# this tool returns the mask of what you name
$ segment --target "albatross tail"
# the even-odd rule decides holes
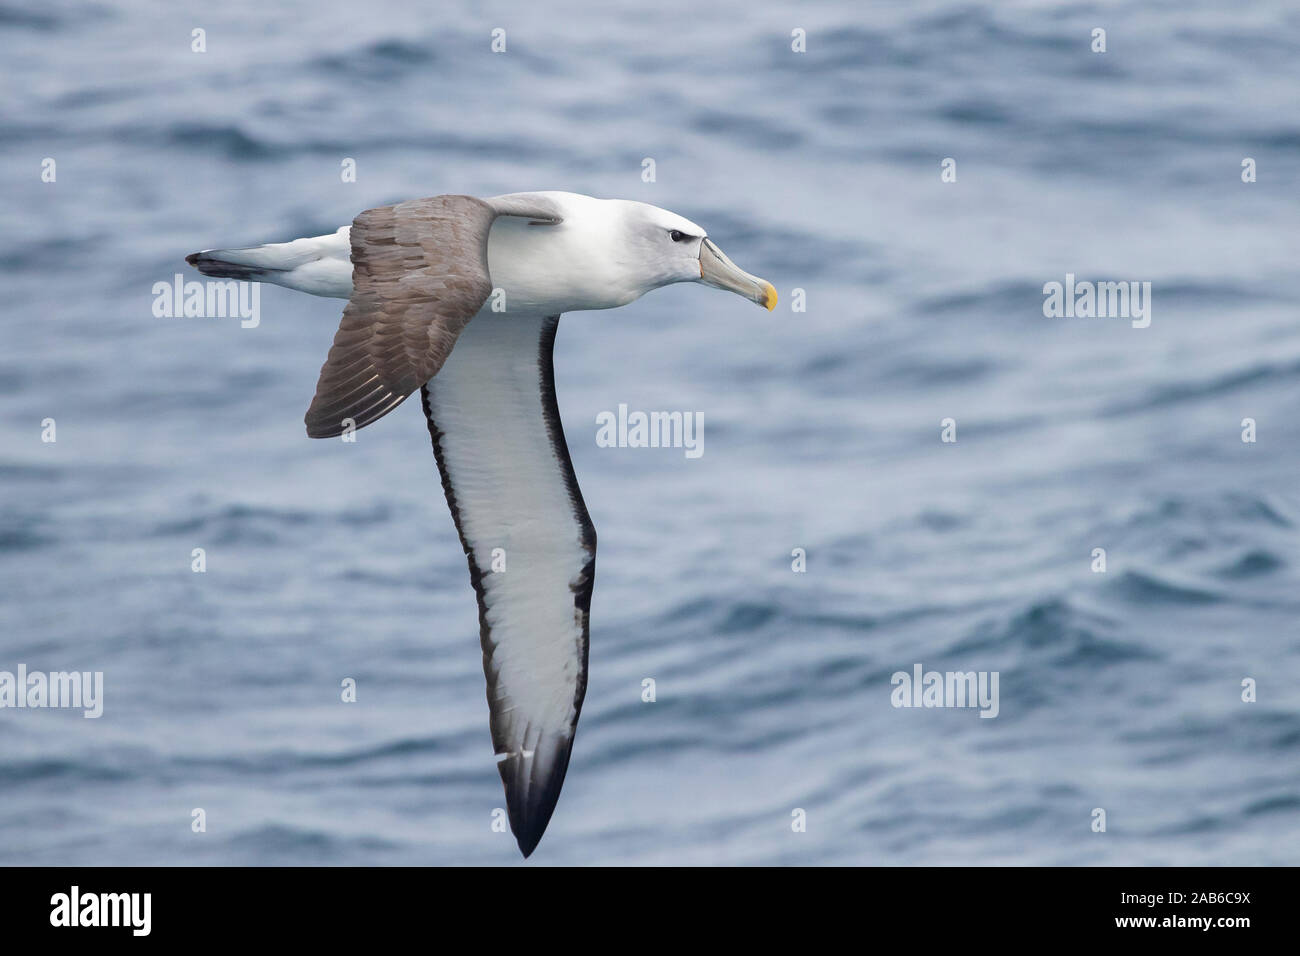
[[[350,255],[350,227],[345,226],[332,234],[246,248],[205,250],[187,256],[186,261],[205,275],[256,282],[268,282],[318,296],[348,298],[352,292],[352,267]]]

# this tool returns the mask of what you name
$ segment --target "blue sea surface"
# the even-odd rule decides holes
[[[307,440],[302,421],[343,304],[263,285],[256,329],[229,318],[155,318],[153,285],[184,273],[187,252],[330,233],[365,208],[414,197],[553,189],[649,201],[701,223],[733,260],[781,290],[776,312],[695,284],[662,289],[620,310],[565,315],[554,356],[562,423],[600,542],[586,702],[559,807],[532,862],[563,864],[1295,864],[1300,862],[1300,112],[1300,9],[1288,1],[1109,3],[491,3],[3,3],[0,10],[3,325],[0,394],[0,669],[103,671],[105,712],[0,709],[0,864],[517,864],[515,840],[491,826],[503,798],[488,732],[476,605],[417,401],[343,442]],[[702,413],[705,451],[598,447],[596,417],[618,407]],[[1067,279],[1151,282],[1151,320],[1045,317],[1043,285]],[[892,674],[924,670],[998,672],[999,710],[893,707]]]

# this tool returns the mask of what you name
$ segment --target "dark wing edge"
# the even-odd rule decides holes
[[[596,532],[579,488],[561,422],[555,391],[553,353],[559,315],[544,318],[539,345],[540,398],[546,433],[556,460],[560,465],[572,512],[580,527],[581,546],[587,557],[584,568],[570,583],[575,617],[581,627],[581,665],[573,700],[573,715],[565,735],[552,737],[526,726],[521,738],[534,744],[532,754],[511,753],[513,743],[507,734],[507,716],[495,703],[500,699],[489,657],[494,645],[487,593],[472,544],[467,538],[458,501],[443,446],[444,436],[436,422],[427,384],[421,388],[423,407],[448,506],[468,561],[470,578],[478,603],[480,631],[491,716],[490,725],[500,775],[505,791],[510,825],[522,855],[527,859],[539,844],[554,811],[566,775],[587,686],[589,647],[589,617],[595,578]]]

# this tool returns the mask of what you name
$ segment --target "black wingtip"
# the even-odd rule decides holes
[[[545,828],[535,834],[530,834],[526,837],[521,835],[516,835],[517,843],[520,850],[525,859],[529,858],[539,844]]]
[[[545,794],[540,801],[526,801],[525,806],[519,807],[516,802],[509,800],[511,830],[515,837],[519,849],[525,859],[531,856],[541,841],[552,816],[558,796],[558,786],[553,792]]]
[[[537,742],[534,750],[525,757],[514,754],[498,762],[498,767],[505,789],[511,830],[524,857],[528,858],[540,843],[554,812],[568,767],[573,741],[571,734]]]

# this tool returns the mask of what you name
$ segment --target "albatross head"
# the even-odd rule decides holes
[[[622,265],[629,271],[632,285],[644,285],[636,295],[667,284],[695,281],[738,294],[772,311],[777,303],[777,292],[770,282],[748,273],[736,266],[708,236],[703,228],[683,217],[664,209],[640,202],[616,201],[621,219],[622,244],[615,252]]]
[[[494,285],[507,289],[512,308],[555,314],[577,310],[608,309],[622,306],[657,288],[678,282],[699,282],[738,294],[771,310],[778,300],[772,284],[737,267],[698,225],[670,211],[641,202],[599,199],[567,192],[544,192],[497,197],[496,201],[540,198],[556,211],[556,222],[548,223],[509,215],[495,220],[489,239],[489,268]]]

